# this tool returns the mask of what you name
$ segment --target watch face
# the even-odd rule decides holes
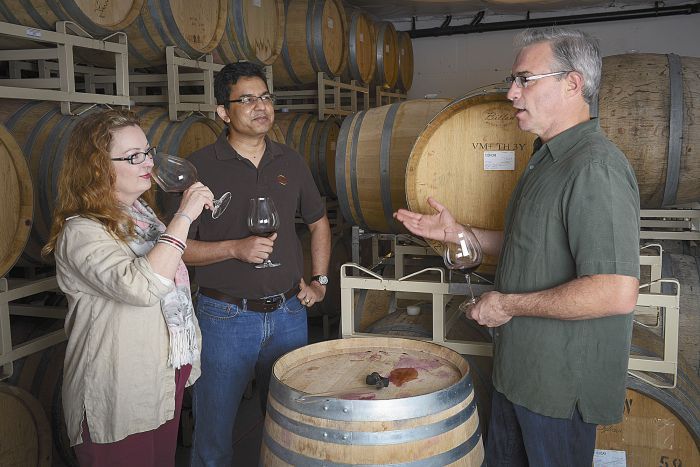
[[[318,282],[322,285],[327,285],[328,283],[328,277],[324,275],[318,275],[320,276],[315,276],[313,280],[319,281]]]

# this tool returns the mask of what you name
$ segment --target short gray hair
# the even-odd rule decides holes
[[[550,43],[553,55],[552,71],[566,70],[579,72],[583,77],[583,85],[582,94],[585,101],[590,105],[598,94],[601,76],[602,61],[597,39],[579,30],[556,27],[537,29],[527,29],[517,34],[515,38],[515,46],[518,51],[528,46],[543,42]]]

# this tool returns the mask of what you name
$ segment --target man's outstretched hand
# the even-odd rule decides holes
[[[394,213],[394,217],[404,225],[411,233],[422,237],[439,241],[443,241],[445,237],[445,229],[453,228],[458,224],[448,209],[430,196],[427,201],[430,206],[437,212],[431,215],[417,213],[407,210],[401,209]]]

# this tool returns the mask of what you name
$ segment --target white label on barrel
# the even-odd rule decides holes
[[[386,54],[390,53],[390,45],[385,45],[385,53],[388,53]]]
[[[508,170],[512,171],[515,170],[515,151],[484,151],[484,170],[492,170],[496,171],[503,170]]]
[[[360,42],[364,42],[364,35],[361,31],[359,34],[359,40]]]
[[[334,27],[334,22],[332,18],[328,18],[327,20],[327,24],[329,29],[333,29]]]
[[[253,6],[257,7],[261,7],[262,0],[252,0],[252,2]]]
[[[626,452],[624,451],[595,449],[593,463],[594,467],[626,467]]]

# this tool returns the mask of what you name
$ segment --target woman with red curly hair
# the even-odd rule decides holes
[[[141,196],[150,188],[155,148],[150,146],[135,114],[127,111],[110,110],[89,115],[80,121],[72,133],[58,179],[58,196],[50,239],[42,252],[55,255],[58,284],[69,300],[65,326],[68,337],[63,376],[63,403],[68,434],[81,466],[174,466],[178,423],[184,388],[199,377],[200,332],[192,307],[187,271],[181,259],[190,223],[214,202],[211,191],[199,182],[184,192],[178,211],[166,228]]]

